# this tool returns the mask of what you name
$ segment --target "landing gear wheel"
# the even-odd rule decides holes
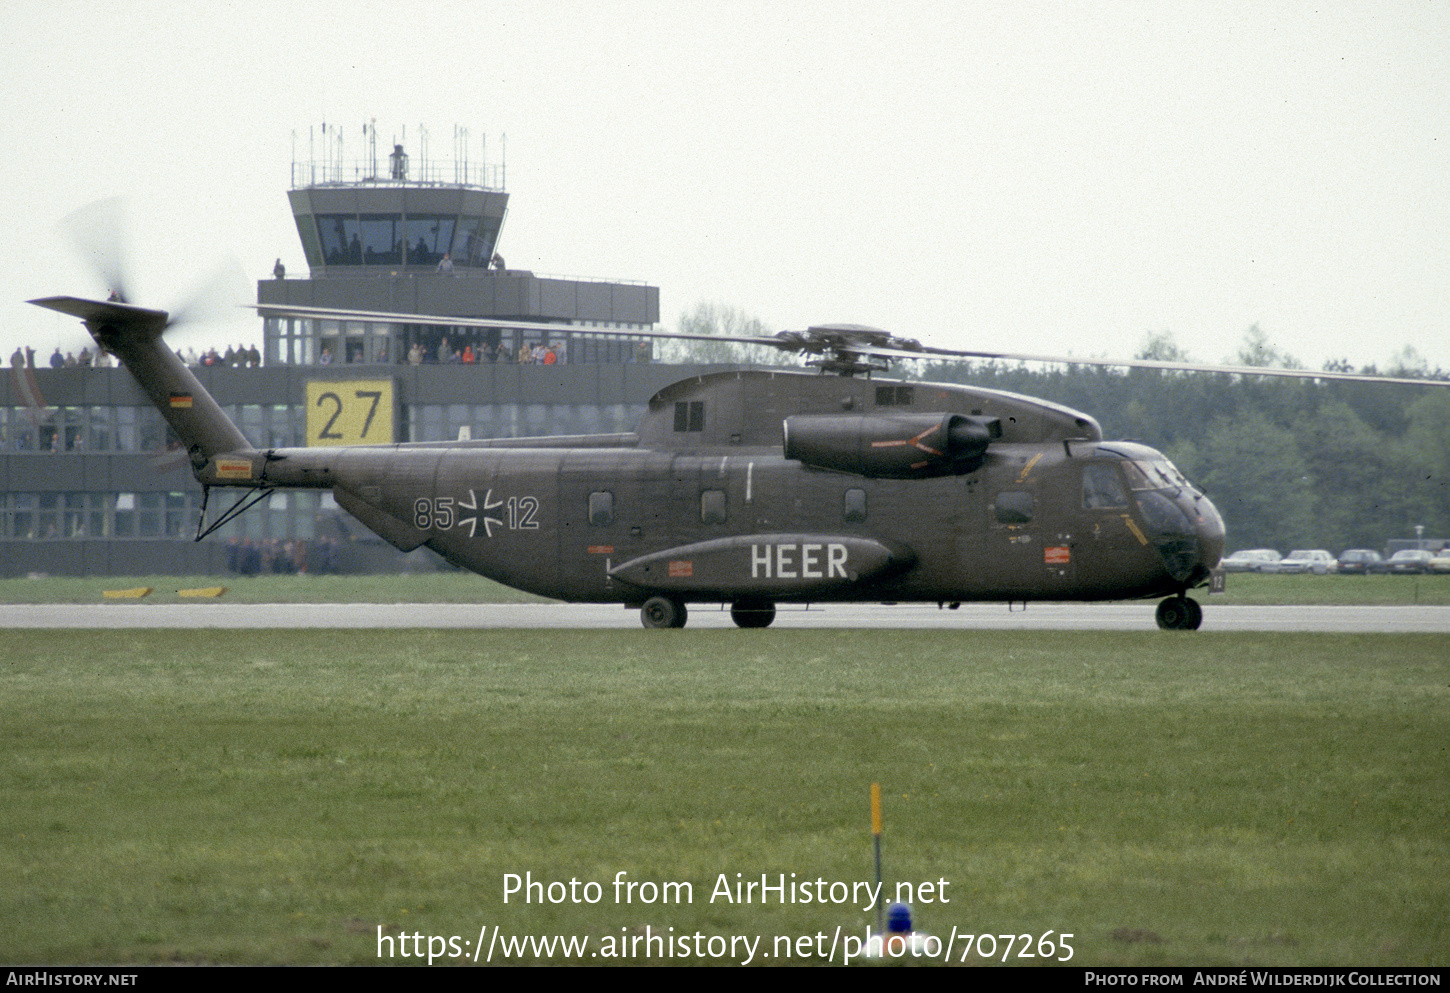
[[[673,598],[662,596],[656,596],[646,600],[641,609],[641,618],[644,628],[684,628],[688,613],[684,603]]]
[[[1157,625],[1163,630],[1197,630],[1202,623],[1202,609],[1196,601],[1182,596],[1174,596],[1161,601],[1157,608],[1155,617]]]
[[[772,623],[777,613],[774,602],[759,600],[742,600],[732,603],[730,611],[732,621],[740,628],[766,628]]]

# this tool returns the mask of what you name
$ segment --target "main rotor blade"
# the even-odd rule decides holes
[[[923,347],[923,353],[911,357],[920,358],[963,358],[1012,361],[1026,361],[1059,364],[1150,369],[1255,376],[1352,381],[1412,385],[1450,386],[1450,380],[1385,376],[1374,374],[1252,366],[1223,365],[1142,359],[1127,360],[1054,356],[1020,353],[957,350]]]
[[[785,350],[794,350],[791,346],[773,338],[763,337],[699,334],[617,328],[604,328],[544,322],[397,313],[283,305],[258,304],[246,306],[257,311],[264,317],[295,317],[318,320],[353,320],[443,326],[529,330],[550,334],[573,334],[639,337],[672,340],[690,340],[739,343],[770,346]]]
[[[1385,376],[1371,374],[1249,366],[1220,365],[1140,359],[1121,360],[973,350],[956,350],[925,346],[911,350],[866,342],[810,338],[811,330],[832,331],[851,326],[824,326],[801,333],[785,332],[779,337],[716,335],[625,329],[594,328],[552,323],[383,312],[269,304],[249,305],[263,316],[288,316],[312,319],[354,320],[466,327],[532,330],[548,334],[584,334],[639,337],[666,340],[689,340],[764,345],[788,352],[896,359],[933,360],[968,359],[1016,361],[1242,375],[1414,385],[1450,386],[1450,380]]]

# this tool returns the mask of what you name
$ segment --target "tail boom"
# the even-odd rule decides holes
[[[29,301],[35,305],[80,318],[97,344],[118,357],[187,448],[195,476],[206,485],[255,486],[264,454],[253,447],[182,360],[161,341],[168,322],[168,313],[112,301],[95,301],[72,297],[52,297]]]

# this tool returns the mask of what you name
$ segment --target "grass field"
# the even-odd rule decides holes
[[[1450,958],[1450,658],[1439,636],[888,631],[674,631],[66,632],[1,630],[0,960],[8,962],[377,963],[379,930],[476,942],[483,926],[511,935],[587,936],[587,954],[642,935],[764,936],[754,962],[780,964],[779,938],[860,933],[873,916],[849,905],[710,901],[717,880],[871,880],[869,783],[883,783],[887,882],[945,880],[948,902],[916,902],[918,925],[936,934],[1072,934],[1073,964],[1446,964]],[[505,875],[602,884],[599,903],[503,903]],[[691,902],[616,902],[612,881],[622,871],[628,881],[692,883]]]
[[[543,600],[469,573],[447,571],[391,575],[215,577],[203,576],[57,577],[0,579],[0,603],[101,603],[104,590],[152,587],[146,602],[178,602],[177,590],[225,585],[225,602],[254,603],[268,602],[454,603],[465,604],[531,602]],[[1400,576],[1288,576],[1230,574],[1227,593],[1212,597],[1213,604],[1273,605],[1280,604],[1450,605],[1450,575]],[[1209,601],[1205,591],[1198,591],[1200,601]]]

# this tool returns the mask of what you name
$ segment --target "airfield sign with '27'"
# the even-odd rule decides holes
[[[306,383],[307,445],[311,447],[394,443],[395,404],[394,381],[386,379],[366,381],[310,381]]]

